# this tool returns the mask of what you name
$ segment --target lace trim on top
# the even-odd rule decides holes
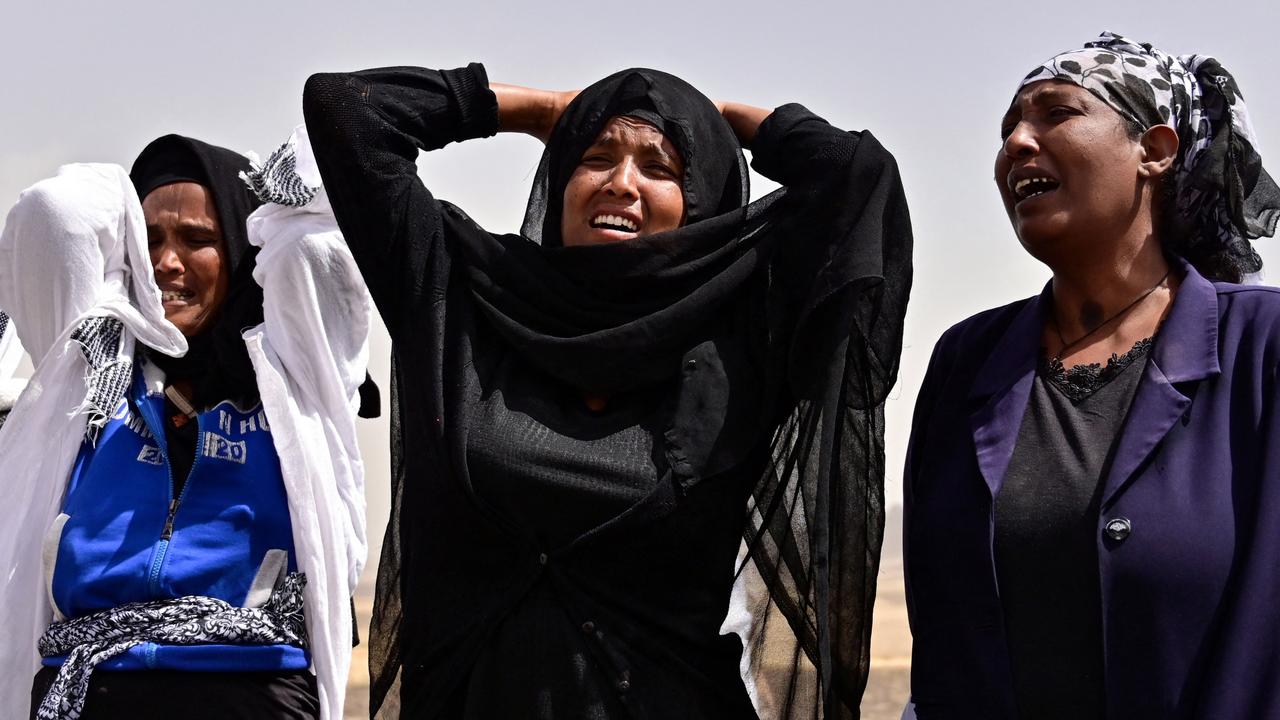
[[[1115,378],[1136,361],[1146,356],[1153,343],[1153,338],[1149,337],[1135,343],[1131,349],[1122,355],[1112,354],[1105,366],[1100,363],[1078,364],[1067,371],[1060,358],[1040,356],[1039,373],[1075,403],[1088,397]]]

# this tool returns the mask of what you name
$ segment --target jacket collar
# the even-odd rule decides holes
[[[1001,337],[995,344],[975,378],[969,393],[969,407],[976,408],[970,415],[970,424],[978,465],[993,498],[998,495],[1011,457],[1025,410],[1035,372],[1044,311],[1051,303],[1051,284],[1044,289],[1039,297],[1030,299],[1017,312]]]
[[[1179,419],[1190,411],[1192,401],[1188,393],[1194,394],[1191,384],[1220,374],[1218,343],[1219,316],[1216,287],[1183,261],[1180,265],[1186,273],[1172,307],[1158,335],[1114,450],[1113,462],[1105,479],[1101,501],[1104,512],[1137,476],[1155,449]]]
[[[1198,381],[1219,374],[1217,293],[1214,286],[1185,261],[1175,261],[1185,274],[1172,307],[1159,332],[1116,449],[1115,462],[1107,478],[1104,503],[1115,495],[1187,408],[1191,401],[1173,385]],[[1052,282],[1048,282],[1039,296],[1030,299],[1015,315],[978,372],[969,393],[970,407],[976,408],[969,417],[978,463],[993,497],[998,494],[1014,448],[1028,400],[1038,358],[1043,320],[1052,305]]]
[[[990,353],[976,376],[969,393],[969,401],[981,401],[1007,391],[1021,379],[1035,371],[1040,347],[1040,338],[1045,315],[1052,306],[1052,283],[1050,280],[1038,296],[1028,299],[1014,317]]]
[[[1152,352],[1152,360],[1161,370],[1170,383],[1192,382],[1220,374],[1218,337],[1219,321],[1217,291],[1213,283],[1202,276],[1188,263],[1179,259],[1174,267],[1181,267],[1185,274],[1172,307],[1160,331]]]

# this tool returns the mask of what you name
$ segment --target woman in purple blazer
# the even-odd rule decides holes
[[[1280,718],[1280,406],[1276,381],[1280,360],[1280,289],[1236,284],[1262,266],[1249,240],[1273,234],[1280,212],[1280,190],[1262,168],[1243,100],[1232,76],[1211,56],[1176,56],[1106,33],[1083,48],[1056,56],[1025,77],[1004,116],[994,174],[1011,222],[1023,247],[1052,270],[1054,277],[1039,296],[976,315],[950,329],[937,344],[916,408],[905,478],[907,586],[913,639],[912,700],[917,718],[1155,718],[1168,719]]]

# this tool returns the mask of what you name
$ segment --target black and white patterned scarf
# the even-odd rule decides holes
[[[2,428],[7,418],[11,408],[4,401],[0,395],[0,428]],[[0,310],[0,341],[2,341],[8,328],[9,322],[9,318],[6,313]],[[1,377],[0,381],[4,381]]]
[[[1151,46],[1108,32],[1081,48],[1056,55],[1029,73],[1017,88],[1049,78],[1071,82],[1090,91],[1126,119],[1144,129],[1163,123],[1176,129],[1181,143],[1175,164],[1178,211],[1198,229],[1200,237],[1217,241],[1241,259],[1246,272],[1256,272],[1262,265],[1249,240],[1274,234],[1280,215],[1280,190],[1264,169],[1245,102],[1233,76],[1214,57],[1194,54],[1175,57]]]
[[[296,149],[292,143],[286,142],[270,154],[264,163],[251,162],[251,171],[241,172],[240,176],[259,199],[264,203],[272,203],[292,207],[301,207],[310,203],[316,196],[318,188],[307,186],[297,172]]]
[[[274,591],[262,608],[235,607],[220,599],[198,596],[126,604],[109,610],[52,624],[39,639],[38,648],[43,657],[68,656],[37,711],[37,720],[76,720],[83,710],[91,674],[97,665],[137,645],[148,642],[182,645],[215,644],[269,645],[286,644],[307,647],[303,604],[304,574],[291,572]]]
[[[71,340],[78,343],[88,366],[85,379],[86,387],[86,396],[81,408],[88,416],[85,436],[92,441],[126,393],[132,380],[133,362],[120,354],[124,324],[115,317],[104,316],[87,318],[70,335]]]

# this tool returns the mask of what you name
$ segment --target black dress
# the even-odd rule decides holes
[[[497,132],[497,108],[481,67],[452,71],[399,68],[312,76],[303,97],[308,129],[330,201],[393,340],[394,514],[383,554],[397,559],[398,577],[380,576],[379,603],[371,631],[374,708],[396,680],[403,718],[699,718],[756,717],[738,668],[743,648],[738,636],[720,634],[735,576],[735,559],[748,524],[748,501],[771,466],[772,435],[797,401],[763,394],[777,368],[752,363],[753,348],[772,343],[758,291],[709,313],[699,341],[690,343],[678,367],[659,382],[611,396],[601,416],[591,417],[579,390],[535,368],[484,320],[459,258],[466,243],[492,243],[494,238],[454,206],[436,200],[417,178],[416,152]],[[798,106],[787,106],[766,120],[753,149],[758,169],[765,162],[779,181],[845,174],[858,136],[833,128]],[[824,675],[829,689],[843,683],[846,670],[865,679],[863,626],[827,625],[826,617],[812,620],[843,644],[833,652],[846,665]],[[881,330],[894,348],[883,357],[891,385],[906,287],[897,287]],[[878,551],[878,525],[848,527],[853,539]],[[870,140],[866,156],[880,168],[893,160]],[[851,595],[838,613],[863,613],[864,594]],[[878,427],[860,425],[874,461]],[[909,229],[890,238],[909,257]],[[866,584],[866,557],[858,556],[853,573]],[[874,424],[882,394],[865,411]],[[900,187],[892,174],[890,196],[900,201]],[[858,504],[858,511],[874,516],[880,507]]]

